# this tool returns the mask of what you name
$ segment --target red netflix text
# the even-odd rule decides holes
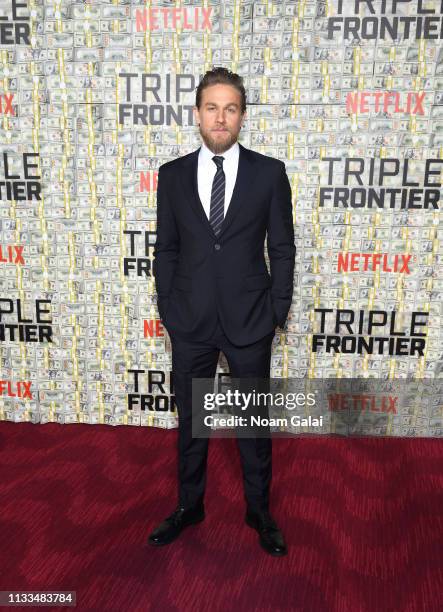
[[[337,394],[328,395],[328,408],[330,412],[335,412],[347,410],[351,411],[387,413],[397,414],[397,405],[398,397],[389,395],[350,394]]]
[[[373,111],[377,113],[381,111],[388,113],[394,113],[414,115],[425,115],[423,104],[427,92],[404,92],[382,91],[366,91],[364,92],[348,92],[346,100],[346,109],[348,113],[369,113]]]
[[[147,172],[141,172],[140,175],[139,192],[149,192],[157,190],[158,171],[149,171]]]
[[[7,115],[9,114],[14,116],[15,115],[12,103],[14,95],[13,93],[9,94],[4,93],[6,94],[0,94],[0,114]]]
[[[20,245],[0,245],[0,263],[10,263],[20,265],[24,265],[25,261],[23,255],[24,246]]]
[[[179,25],[184,30],[212,30],[210,15],[212,11],[212,7],[205,8],[203,7],[158,7],[160,8],[155,7],[147,9],[138,9],[135,11],[136,25],[136,31],[155,31],[155,30],[171,28],[176,29]]]
[[[409,263],[413,255],[408,254],[396,254],[396,255],[377,253],[339,253],[337,264],[337,272],[362,272],[371,271],[394,272],[410,274]]]
[[[25,399],[33,399],[33,396],[31,390],[32,381],[19,381],[15,382],[8,380],[0,380],[0,396],[5,396],[13,398],[17,397]]]
[[[164,329],[162,324],[159,319],[152,319],[143,321],[144,337],[146,338],[151,337],[149,338],[156,337],[164,337]]]

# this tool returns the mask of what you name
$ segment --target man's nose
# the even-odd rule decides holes
[[[218,111],[216,119],[218,123],[219,123],[223,124],[225,121],[225,116],[224,111],[220,110],[221,111]]]

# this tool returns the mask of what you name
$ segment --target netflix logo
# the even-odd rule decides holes
[[[33,396],[31,390],[32,381],[20,381],[14,382],[10,380],[0,380],[0,396],[5,396],[11,398],[29,399],[33,399]]]
[[[152,338],[157,337],[161,338],[164,337],[164,327],[159,319],[152,319],[148,320],[143,321],[144,338]]]
[[[425,115],[424,104],[426,92],[404,92],[382,91],[364,91],[362,92],[348,92],[346,100],[346,108],[348,113],[354,113],[364,114],[373,112],[377,113],[382,112],[388,114]]]
[[[378,271],[410,274],[409,263],[413,255],[408,254],[400,254],[392,255],[388,254],[364,253],[339,253],[337,263],[337,272],[365,272],[369,271],[373,272]]]
[[[136,32],[149,31],[156,31],[170,29],[175,30],[179,29],[198,31],[212,31],[212,25],[210,17],[212,11],[212,7],[205,8],[205,7],[154,7],[147,9],[135,9]]]
[[[0,245],[0,264],[3,263],[7,264],[9,263],[19,265],[25,265],[25,261],[23,255],[24,246],[20,245]]]
[[[354,411],[362,413],[368,412],[397,414],[397,405],[398,397],[389,395],[355,394],[350,394],[337,393],[333,394],[328,394],[328,408],[330,412],[349,411]]]
[[[13,93],[9,94],[5,93],[0,95],[0,115],[8,115],[15,116],[14,107],[13,109],[12,102],[14,97]]]
[[[146,192],[155,192],[157,189],[158,175],[158,171],[149,171],[145,172],[141,172],[140,174],[139,193]]]

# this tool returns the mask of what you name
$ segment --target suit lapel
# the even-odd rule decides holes
[[[239,210],[242,204],[245,205],[247,201],[247,194],[254,180],[254,160],[250,154],[249,150],[239,143],[239,162],[236,180],[231,200],[219,234],[217,238],[221,236],[231,224]],[[198,194],[198,181],[197,177],[198,165],[199,148],[188,156],[182,165],[181,178],[184,194],[198,217],[212,237],[216,237],[209,222]]]
[[[198,158],[201,147],[200,147],[188,156],[186,158],[183,162],[181,173],[181,177],[184,195],[185,197],[192,207],[198,218],[212,237],[214,237],[214,233],[207,217],[199,196],[198,189],[198,180],[197,176],[198,168]]]
[[[248,199],[247,195],[254,181],[254,161],[249,151],[239,143],[240,151],[239,158],[239,162],[236,180],[231,200],[218,237],[219,239],[231,224],[242,206],[248,205]]]

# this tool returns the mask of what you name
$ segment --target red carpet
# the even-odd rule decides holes
[[[243,524],[244,509],[239,459],[234,440],[211,440],[205,522],[189,528],[173,545],[158,550],[144,545],[150,530],[173,509],[175,501],[175,431],[130,427],[1,423],[0,427],[1,503],[0,528],[0,590],[77,590],[77,610],[166,611],[234,610],[371,611],[443,611],[443,479],[442,442],[438,440],[352,439],[274,439],[274,473],[271,508],[288,541],[289,553],[285,558],[271,558],[259,549],[256,533]]]

